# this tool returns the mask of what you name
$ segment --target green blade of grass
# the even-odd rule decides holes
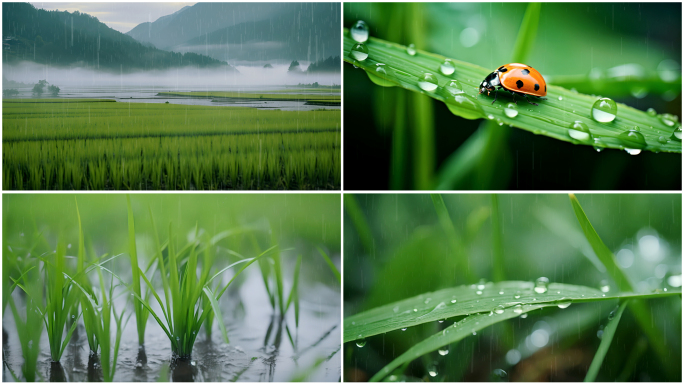
[[[385,305],[347,317],[344,321],[344,343],[395,330],[453,317],[477,313],[489,313],[498,309],[507,311],[520,305],[523,312],[528,306],[539,305],[544,307],[555,306],[564,302],[580,303],[622,298],[662,298],[674,295],[681,295],[681,291],[671,291],[660,293],[645,294],[623,293],[609,296],[594,288],[560,283],[550,283],[546,293],[540,294],[534,291],[535,283],[523,281],[506,281],[495,283],[486,283],[483,290],[478,290],[476,285],[460,286],[423,294]]]
[[[577,198],[574,194],[569,194],[570,200],[575,214],[587,240],[601,262],[606,268],[608,273],[617,284],[620,291],[633,291],[633,288],[628,278],[618,265],[613,254],[602,241],[584,212]],[[636,300],[629,303],[630,310],[637,320],[638,324],[648,337],[650,343],[670,376],[677,375],[672,370],[669,364],[670,358],[669,350],[666,345],[664,336],[660,329],[658,329],[652,321],[654,316],[650,308],[641,300]]]
[[[295,267],[293,285],[289,294],[286,307],[285,308],[285,313],[289,308],[290,304],[294,301],[295,313],[295,323],[298,328],[299,314],[299,302],[298,289],[299,275],[302,259],[302,255],[300,254],[297,259]]]
[[[350,194],[343,194],[344,204],[344,208],[350,217],[363,246],[367,253],[372,254],[374,249],[372,235],[370,228],[364,214],[354,196]]]
[[[443,200],[443,197],[439,194],[431,194],[431,199],[440,223],[454,255],[461,253],[463,248],[460,241],[461,237],[456,231],[448,211]],[[458,269],[461,273],[460,278],[462,282],[474,280],[474,277],[469,267],[465,265]],[[466,258],[462,258],[463,262],[467,262]]]
[[[396,358],[374,375],[373,375],[369,381],[374,382],[381,380],[395,369],[409,362],[426,354],[437,350],[447,345],[456,343],[493,324],[512,318],[518,317],[520,314],[508,311],[494,317],[487,314],[475,314],[467,317],[418,343]],[[523,311],[526,312],[539,309],[544,305],[531,305]]]
[[[317,248],[319,252],[323,257],[330,268],[330,269],[336,277],[339,283],[340,282],[341,284],[341,275],[339,271],[326,253],[319,247],[317,247]]]
[[[518,104],[516,117],[510,118],[504,110],[512,98],[500,95],[496,103],[492,104],[493,97],[478,94],[478,85],[495,68],[483,68],[465,61],[452,59],[455,69],[454,74],[447,76],[440,74],[439,68],[445,57],[421,50],[414,56],[407,54],[405,46],[372,37],[365,43],[369,51],[369,57],[362,61],[355,60],[349,52],[356,43],[345,28],[343,43],[344,60],[371,75],[411,91],[424,94],[447,104],[456,115],[471,119],[490,118],[498,123],[515,127],[563,141],[614,149],[637,148],[648,151],[681,153],[681,140],[674,135],[675,127],[666,125],[659,118],[623,104],[618,104],[617,118],[609,123],[599,123],[591,118],[592,107],[598,98],[574,92],[551,84],[547,84],[547,100],[538,102],[539,106],[534,106],[522,101]],[[600,138],[600,143],[593,140],[577,140],[570,137],[570,125],[577,120],[584,122],[594,138]],[[418,84],[420,79],[426,72],[435,75],[439,87],[433,92],[423,91]],[[623,135],[636,126],[645,138],[645,147]],[[462,84],[464,93],[459,93],[458,98],[444,87],[455,79]],[[378,63],[385,64],[387,74],[380,74],[375,70]],[[668,141],[661,144],[660,137],[665,137]]]
[[[130,195],[127,195],[128,223],[128,229],[129,253],[131,261],[133,282],[132,283],[132,287],[135,294],[139,297],[141,297],[139,266],[138,264],[136,243],[135,234],[134,218],[130,199]],[[136,321],[138,336],[138,341],[139,345],[144,345],[144,337],[147,317],[144,313],[146,311],[140,302],[135,302],[134,306],[136,317]]]
[[[229,344],[229,340],[225,325],[223,321],[222,314],[220,308],[216,299],[213,292],[209,288],[205,286],[203,290],[207,297],[210,302],[215,318],[218,322],[219,326],[225,342]]]
[[[493,255],[494,259],[493,268],[493,281],[496,282],[504,281],[506,279],[505,272],[505,265],[503,242],[503,234],[501,229],[498,194],[492,194],[491,198],[492,206],[492,225]]]
[[[614,318],[608,322],[607,326],[605,327],[601,342],[597,351],[594,357],[584,380],[584,382],[594,382],[596,378],[610,346],[623,312],[629,301],[625,301],[618,309],[614,316]]]

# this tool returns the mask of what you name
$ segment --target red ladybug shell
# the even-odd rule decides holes
[[[527,65],[518,63],[511,63],[501,66],[498,70],[501,84],[506,90],[542,97],[546,95],[546,84],[544,79],[538,71]]]

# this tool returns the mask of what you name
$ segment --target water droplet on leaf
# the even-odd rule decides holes
[[[615,118],[617,114],[617,105],[613,99],[607,98],[600,98],[593,104],[591,112],[592,118],[597,121],[603,123],[607,123],[612,122]]]

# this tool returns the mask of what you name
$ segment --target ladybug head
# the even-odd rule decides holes
[[[481,83],[479,88],[479,92],[480,94],[486,92],[488,93],[495,90],[496,86],[500,85],[499,79],[498,77],[498,73],[495,71],[488,75]]]

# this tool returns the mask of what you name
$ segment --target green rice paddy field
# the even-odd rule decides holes
[[[224,189],[338,189],[341,184],[340,146],[341,118],[340,110],[293,111],[265,110],[250,108],[164,104],[126,103],[93,99],[24,99],[20,100],[3,100],[3,188],[17,190],[80,190],[127,189],[131,190]]]

